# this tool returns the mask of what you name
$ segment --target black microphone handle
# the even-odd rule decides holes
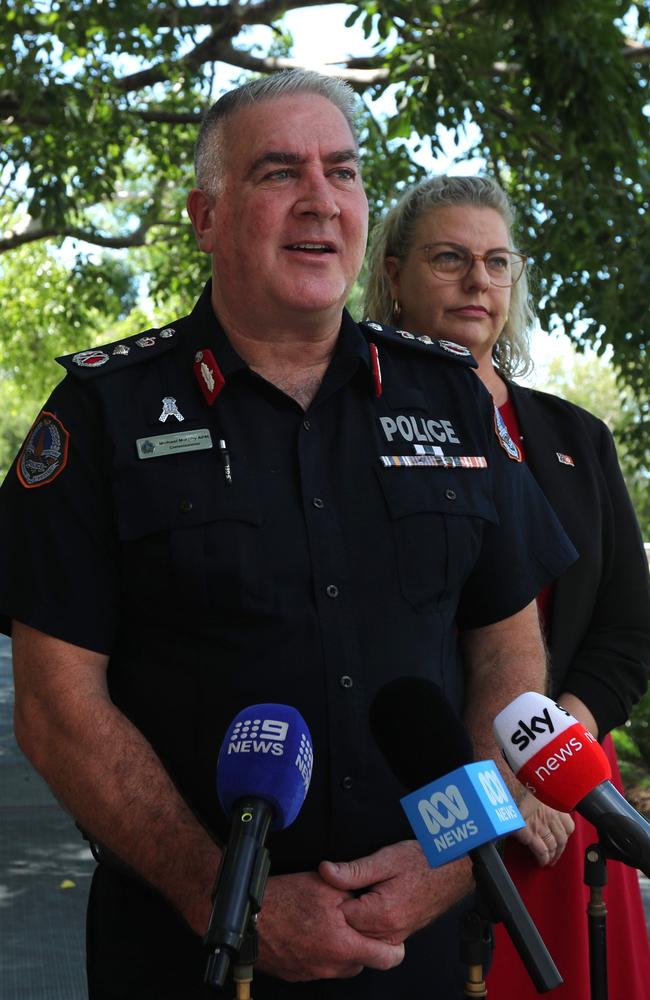
[[[503,922],[538,992],[546,992],[562,984],[563,980],[516,888],[494,844],[488,843],[469,852],[473,865],[473,874],[480,893],[493,919]]]
[[[609,781],[603,781],[590,792],[576,805],[576,810],[596,827],[602,847],[608,857],[640,870],[650,878],[650,825],[641,814],[636,811]]]
[[[223,986],[231,960],[237,956],[247,932],[251,915],[259,909],[269,868],[268,853],[264,844],[273,815],[273,809],[267,800],[251,797],[238,800],[234,808],[229,841],[222,857],[214,888],[212,912],[204,943],[211,951],[204,981],[212,985]]]

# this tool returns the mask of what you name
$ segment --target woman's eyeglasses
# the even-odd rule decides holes
[[[442,280],[451,281],[462,281],[470,271],[475,261],[481,260],[492,283],[497,286],[504,287],[512,286],[521,278],[528,258],[524,255],[504,248],[491,249],[484,254],[475,254],[465,246],[451,243],[438,242],[425,245],[422,249],[426,250],[428,263],[433,273]]]

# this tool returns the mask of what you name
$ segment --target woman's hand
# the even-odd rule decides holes
[[[556,811],[540,802],[531,793],[526,792],[519,804],[519,809],[526,822],[526,827],[514,832],[513,836],[530,849],[538,864],[542,867],[554,864],[559,860],[575,827],[574,822],[570,814]]]

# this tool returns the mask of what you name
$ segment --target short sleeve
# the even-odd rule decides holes
[[[103,653],[110,652],[116,623],[118,559],[113,523],[110,482],[106,473],[107,447],[98,410],[89,389],[68,376],[55,390],[31,428],[21,450],[0,489],[0,629],[10,635],[12,618],[66,642]]]
[[[480,555],[463,588],[458,610],[458,625],[464,629],[483,627],[511,616],[531,602],[545,586],[560,576],[579,556],[526,464],[510,458],[494,437],[489,443],[489,467],[491,471],[493,497],[499,523],[485,523]]]

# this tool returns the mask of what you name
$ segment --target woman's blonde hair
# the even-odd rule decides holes
[[[387,324],[394,324],[393,299],[385,265],[386,257],[393,256],[403,262],[412,246],[416,227],[421,216],[439,207],[460,206],[490,208],[498,212],[505,222],[512,248],[512,230],[514,222],[514,211],[505,192],[496,181],[486,176],[451,176],[441,175],[421,182],[406,192],[373,229],[367,264],[368,273],[364,302],[364,317]],[[526,374],[532,367],[528,340],[529,332],[535,321],[535,314],[530,296],[526,268],[522,276],[512,287],[508,318],[493,350],[493,360],[498,371],[507,377]]]

